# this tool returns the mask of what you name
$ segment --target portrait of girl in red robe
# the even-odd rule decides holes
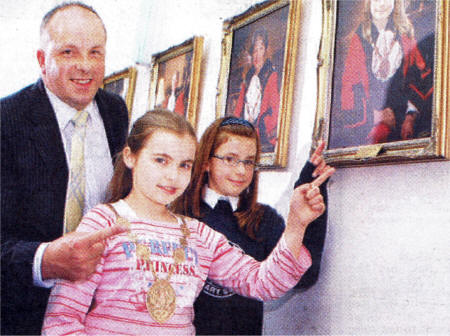
[[[330,122],[330,148],[348,147],[399,141],[430,136],[431,128],[431,116],[433,89],[433,78],[435,1],[407,1],[407,8],[405,0],[364,0],[364,2],[346,1],[338,1],[337,29],[336,40],[341,39],[345,43],[336,43],[336,55],[334,77],[333,101]]]

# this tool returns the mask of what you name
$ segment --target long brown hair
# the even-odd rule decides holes
[[[146,142],[155,131],[160,130],[166,130],[174,133],[178,135],[190,135],[196,143],[196,137],[195,132],[192,127],[186,119],[168,110],[158,108],[147,112],[135,122],[129,135],[126,142],[125,147],[129,147],[133,154],[138,154],[140,150],[144,147]],[[123,160],[123,151],[118,154],[115,162],[114,173],[108,189],[108,202],[115,202],[127,196],[131,190],[133,185],[131,169],[126,166]]]
[[[245,121],[241,123],[226,123],[227,120],[242,120],[232,117],[225,117],[215,120],[205,131],[200,140],[200,143],[196,154],[191,181],[186,191],[173,206],[174,210],[185,215],[201,218],[203,215],[200,208],[202,197],[203,188],[208,182],[208,174],[206,167],[208,162],[219,146],[228,141],[229,137],[235,135],[250,138],[255,140],[257,149],[256,156],[257,163],[259,161],[260,151],[260,141],[257,132],[253,126]],[[250,238],[255,239],[264,210],[262,206],[257,203],[258,185],[258,171],[255,170],[252,180],[248,188],[241,193],[239,197],[238,211],[234,213],[238,221],[240,229],[247,234]]]

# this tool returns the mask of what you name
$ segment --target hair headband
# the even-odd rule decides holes
[[[220,127],[230,125],[240,125],[251,128],[253,130],[254,130],[254,126],[248,121],[247,120],[234,117],[231,117],[226,119],[221,122]]]

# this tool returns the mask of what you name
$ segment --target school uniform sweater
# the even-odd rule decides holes
[[[263,302],[242,296],[218,284],[211,279],[207,279],[204,287],[194,304],[195,314],[194,324],[198,335],[261,335],[263,323]],[[255,240],[248,237],[244,232],[240,230],[236,219],[231,212],[226,213],[212,208],[204,202],[201,202],[201,211],[204,215],[199,219],[215,230],[225,235],[232,243],[257,260],[262,261],[268,257],[280,239],[285,227],[284,219],[274,209],[267,205],[263,205],[264,213]],[[327,214],[325,213],[309,225],[305,233],[303,244],[308,248],[312,257],[312,265],[295,287],[303,290],[308,288],[316,282],[318,277],[326,230],[326,224]],[[315,168],[313,164],[307,162],[301,172],[299,179],[295,182],[295,187],[313,180],[312,174]],[[326,202],[327,196],[325,182],[321,187],[321,192]]]
[[[186,223],[190,233],[185,250],[185,262],[174,266],[173,251],[180,246],[179,240],[182,236],[179,223],[159,222],[139,219],[124,201],[120,201],[114,205],[117,212],[130,221],[133,233],[137,235],[139,244],[146,244],[151,250],[150,260],[159,278],[165,279],[170,268],[175,267],[170,282],[176,293],[176,308],[173,316],[163,323],[155,322],[147,311],[145,294],[155,280],[148,263],[142,261],[136,257],[136,246],[127,233],[117,235],[107,240],[106,247],[95,273],[87,281],[81,282],[60,281],[53,289],[50,297],[43,328],[43,335],[89,334],[114,335],[150,335],[163,334],[192,335],[196,333],[192,322],[194,313],[193,304],[208,277],[217,283],[241,294],[263,300],[268,300],[278,298],[295,285],[311,263],[311,258],[307,249],[302,247],[300,257],[296,260],[287,247],[284,239],[280,240],[270,257],[261,264],[230,244],[224,236],[195,219],[188,219]],[[115,225],[116,217],[112,210],[104,205],[99,205],[90,211],[79,225],[78,231],[89,232]]]

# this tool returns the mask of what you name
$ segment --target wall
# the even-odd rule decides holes
[[[434,162],[371,167],[339,169],[329,183],[329,223],[320,279],[312,289],[302,293],[291,291],[282,299],[265,305],[264,334],[449,334],[450,288],[450,162]],[[140,61],[135,117],[145,111],[148,88],[148,66],[152,54],[178,44],[195,35],[203,35],[205,40],[198,129],[200,134],[215,117],[215,97],[220,65],[222,29],[223,20],[242,12],[256,1],[246,0],[167,0],[163,1],[94,0],[86,2],[92,4],[104,18],[109,34],[107,72],[116,71]],[[295,83],[288,169],[263,173],[260,200],[274,206],[285,215],[291,186],[309,153],[316,103],[316,61],[321,31],[321,2],[317,0],[303,0],[300,39]],[[34,80],[38,75],[30,33],[35,31],[42,15],[55,1],[33,1],[17,0],[13,2],[0,1],[1,42],[15,52],[0,55],[1,74],[7,78],[0,85],[0,97]],[[123,19],[117,23],[120,12]]]

